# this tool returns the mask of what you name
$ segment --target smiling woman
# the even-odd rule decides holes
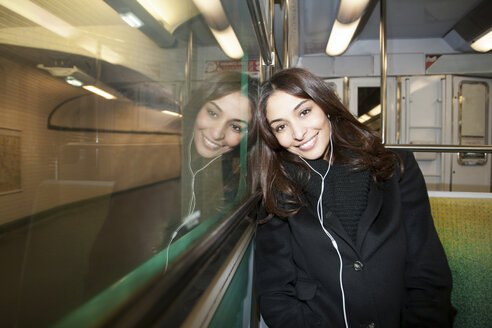
[[[255,108],[258,88],[256,80],[245,74],[237,72],[224,72],[213,76],[196,87],[191,93],[190,100],[184,110],[183,160],[182,179],[182,210],[184,222],[193,218],[192,222],[196,223],[230,204],[238,192],[239,181],[240,145],[242,140],[247,141],[247,148],[254,144],[255,134],[248,134],[248,131],[254,131],[255,124],[251,118],[252,109]]]
[[[246,95],[242,95],[240,90],[226,95],[218,99],[207,102],[200,110],[196,118],[193,131],[196,150],[200,155],[206,158],[210,158],[227,152],[231,150],[240,143],[240,141],[247,131],[248,127],[248,122],[251,116],[251,109]]]
[[[262,315],[269,327],[449,327],[452,310],[450,303],[451,277],[448,264],[434,226],[423,176],[412,154],[407,152],[394,152],[384,148],[379,136],[352,116],[325,82],[305,69],[291,68],[276,73],[262,85],[257,115],[261,139],[259,143],[259,157],[263,208],[259,212],[259,224],[256,234],[256,290]]]

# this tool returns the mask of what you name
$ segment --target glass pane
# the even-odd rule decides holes
[[[357,109],[358,111],[357,115],[359,121],[371,128],[372,130],[380,132],[381,128],[381,121],[380,116],[381,112],[380,97],[380,87],[359,87],[357,91],[358,93],[357,103],[358,107]]]
[[[255,137],[247,134],[257,90],[258,52],[246,4],[239,0],[220,4],[218,21],[197,1],[161,1],[77,0],[37,1],[1,1],[0,10],[0,68],[1,72],[0,147],[0,286],[1,327],[86,326],[102,317],[157,275],[166,274],[175,258],[227,216],[246,194],[247,178],[247,151]]]

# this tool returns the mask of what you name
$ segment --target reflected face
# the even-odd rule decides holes
[[[250,111],[248,98],[242,95],[240,90],[207,103],[201,108],[197,116],[194,127],[194,143],[197,151],[202,157],[209,158],[220,155],[229,151],[240,143],[241,139],[247,130],[249,120],[251,115]]]
[[[266,117],[273,133],[281,146],[290,152],[294,154],[310,160],[321,158],[325,153],[329,144],[330,136],[330,124],[326,114],[323,111],[314,101],[297,97],[282,91],[276,91],[270,97],[267,103],[266,110]]]

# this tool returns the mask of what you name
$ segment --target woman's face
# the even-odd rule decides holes
[[[251,115],[250,111],[248,98],[242,95],[240,90],[207,103],[201,108],[197,116],[194,126],[194,141],[197,152],[202,156],[206,158],[210,158],[227,152],[239,144],[242,137],[247,132],[248,123]]]
[[[270,97],[267,103],[266,110],[266,118],[274,134],[280,145],[290,152],[310,160],[321,158],[325,153],[329,144],[330,136],[330,124],[326,114],[323,111],[314,101],[297,97],[282,91],[275,91]]]

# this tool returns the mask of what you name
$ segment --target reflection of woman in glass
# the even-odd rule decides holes
[[[240,91],[236,91],[218,99],[209,101],[203,105],[198,114],[195,121],[193,133],[194,137],[193,140],[197,153],[206,158],[211,158],[229,151],[238,145],[248,128],[248,123],[250,116],[250,110],[247,101]]]
[[[184,111],[184,148],[182,180],[182,208],[184,221],[188,216],[206,218],[215,213],[222,208],[235,197],[239,186],[240,144],[243,139],[250,146],[254,141],[254,134],[248,134],[248,130],[252,131],[251,110],[256,105],[257,91],[257,82],[246,74],[235,72],[224,72],[209,79],[191,93],[190,100]]]

